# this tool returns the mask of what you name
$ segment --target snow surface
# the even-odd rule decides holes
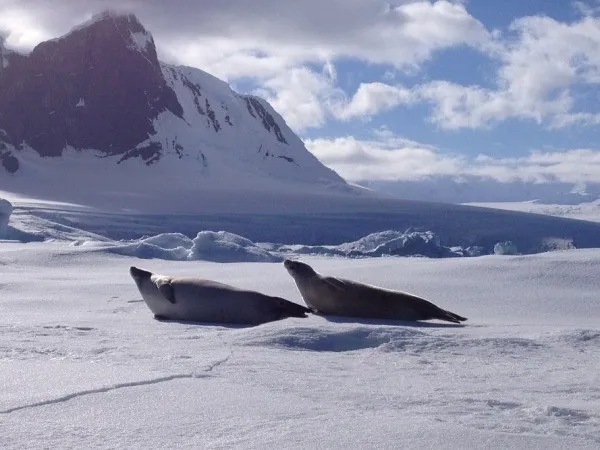
[[[127,270],[132,264],[164,274],[201,276],[303,303],[293,281],[281,263],[231,263],[148,260],[110,254],[58,241],[41,243],[0,243],[0,378],[3,382],[0,409],[3,448],[380,448],[597,448],[600,443],[600,306],[600,250],[575,250],[526,256],[490,256],[439,260],[391,257],[358,259],[302,257],[320,272],[416,293],[469,318],[464,327],[438,322],[409,323],[360,320],[315,316],[247,327],[154,321]],[[161,246],[177,241],[172,235]]]
[[[201,177],[197,174],[191,178],[207,179],[210,186],[220,185],[227,186],[231,183],[242,183],[252,180],[248,185],[255,190],[257,186],[266,185],[264,190],[269,191],[271,179],[326,184],[339,184],[341,188],[349,189],[338,175],[324,165],[305,148],[304,144],[285,123],[284,119],[265,101],[257,97],[242,96],[233,91],[227,83],[199,69],[190,67],[161,64],[162,72],[168,86],[173,89],[183,109],[184,121],[175,116],[169,111],[160,114],[153,124],[157,133],[148,140],[163,143],[177,143],[183,147],[182,161],[195,167],[197,171],[203,168]],[[271,115],[278,126],[285,142],[278,140],[274,130],[267,131],[264,122],[253,106],[247,102],[251,97]],[[172,153],[174,149],[166,148]],[[364,191],[355,187],[356,191]]]

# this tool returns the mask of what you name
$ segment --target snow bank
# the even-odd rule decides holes
[[[190,260],[201,260],[219,262],[281,262],[282,258],[259,247],[251,241],[243,237],[223,231],[200,231],[195,238],[191,239],[181,233],[165,233],[141,239],[125,244],[107,248],[107,252],[147,259],[160,259],[181,261]]]
[[[250,240],[232,233],[221,231],[217,232],[211,231],[203,231],[198,233],[196,238],[193,241],[193,245],[190,251],[189,259],[197,259],[222,262],[281,262],[283,258],[275,255],[259,247]]]
[[[335,256],[358,257],[403,256],[422,256],[436,258],[466,256],[473,256],[484,253],[481,248],[475,248],[449,247],[442,244],[440,237],[430,231],[414,231],[410,229],[403,232],[395,230],[388,230],[370,234],[356,241],[341,244],[337,246],[303,246],[297,247],[291,246],[281,247],[280,251],[287,251],[298,254],[309,254]]]
[[[224,231],[200,231],[193,240],[180,233],[166,233],[112,246],[101,246],[108,252],[148,259],[152,258],[178,261],[199,260],[218,262],[280,262],[286,257],[297,255],[310,255],[339,256],[351,258],[393,256],[418,256],[436,258],[479,256],[490,252],[481,247],[449,247],[444,245],[436,234],[430,231],[414,231],[409,229],[405,232],[390,230],[370,234],[356,241],[341,244],[337,246],[317,246],[285,245],[270,243],[256,243],[244,237]]]
[[[13,208],[12,204],[8,201],[4,199],[0,198],[0,238],[5,237],[7,232],[9,219],[11,214],[12,214]]]
[[[123,245],[109,246],[107,252],[119,254],[126,256],[132,256],[144,259],[159,259],[180,261],[189,259],[190,250],[193,244],[192,240],[183,234],[177,233],[165,233],[154,236],[140,239]]]
[[[499,242],[494,245],[494,254],[499,255],[516,255],[517,253],[517,248],[515,244],[511,241],[506,241],[502,242]]]
[[[405,232],[391,231],[387,231],[380,233],[375,233],[367,236],[354,243],[346,244],[341,245],[349,249],[348,254],[352,256],[356,254],[368,256],[379,256],[388,255],[409,256],[414,255],[438,258],[441,257],[453,257],[461,255],[454,252],[448,247],[442,245],[439,237],[434,233],[430,231],[420,232],[409,230]],[[367,246],[364,250],[365,242]],[[370,243],[371,248],[368,247]]]

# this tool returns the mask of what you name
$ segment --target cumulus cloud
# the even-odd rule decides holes
[[[43,36],[54,36],[64,32],[91,14],[107,8],[135,12],[153,33],[165,51],[182,56],[187,64],[203,67],[210,71],[218,54],[220,75],[238,72],[235,62],[238,52],[255,58],[274,57],[283,59],[283,64],[297,64],[344,56],[400,67],[416,65],[429,58],[435,50],[462,44],[479,45],[488,39],[488,33],[483,25],[469,14],[462,4],[445,0],[404,2],[397,4],[383,0],[307,0],[300,2],[279,2],[275,0],[238,0],[234,2],[179,0],[176,7],[161,0],[103,0],[57,1],[50,3],[40,0],[2,0],[0,4],[3,11],[1,24],[6,24],[22,35],[12,43],[29,48]],[[232,58],[226,68],[219,54]],[[220,43],[216,51],[210,44],[216,40]],[[261,50],[253,55],[251,50]]]
[[[263,84],[255,93],[267,99],[293,129],[298,132],[313,127],[319,127],[325,124],[328,119],[350,120],[356,118],[366,118],[401,104],[409,104],[414,101],[416,97],[413,92],[399,85],[393,86],[378,82],[368,83],[362,83],[353,97],[348,98],[345,92],[335,85],[335,70],[332,64],[327,64],[321,73],[305,67],[291,69],[279,75],[266,80]]]
[[[305,140],[306,147],[323,162],[348,180],[376,180],[419,179],[424,177],[442,174],[452,175],[460,172],[464,162],[463,157],[455,155],[444,155],[435,147],[398,137],[385,130],[376,134],[372,140],[361,140],[351,136],[328,139],[324,138],[311,139]]]
[[[579,87],[595,88],[600,82],[600,19],[588,16],[572,23],[562,23],[551,18],[534,16],[517,19],[512,23],[510,32],[516,35],[515,39],[500,37],[493,47],[491,56],[501,62],[496,81],[497,87],[492,89],[475,86],[465,86],[443,81],[436,81],[416,88],[423,99],[433,103],[432,120],[443,128],[454,129],[467,127],[476,128],[509,118],[525,119],[550,128],[558,128],[576,124],[594,125],[600,123],[600,113],[593,111],[578,111],[573,90]]]
[[[347,119],[357,117],[371,116],[402,104],[409,104],[414,100],[415,96],[411,90],[400,85],[394,86],[378,82],[361,83],[358,89],[352,98],[348,103],[341,105],[336,105],[335,116],[341,119]]]
[[[271,104],[285,119],[289,126],[298,131],[311,127],[322,126],[330,115],[330,111],[334,106],[343,102],[344,93],[335,87],[332,69],[326,70],[322,73],[318,73],[306,67],[300,67],[291,69],[264,81],[263,87],[255,92],[267,99]]]
[[[583,16],[592,16],[596,15],[600,13],[600,0],[592,0],[584,1],[580,0],[576,0],[572,2],[573,8]]]
[[[513,182],[518,181],[538,183],[557,181],[570,183],[593,182],[600,182],[600,149],[566,149],[551,151],[533,151],[524,157],[500,158],[483,154],[470,159],[462,155],[447,153],[436,147],[401,138],[384,129],[377,131],[372,139],[361,140],[350,136],[327,139],[323,138],[304,141],[308,148],[320,159],[347,179],[352,181],[371,180],[416,180],[437,176],[450,176],[458,179],[469,176],[491,179],[502,182]]]

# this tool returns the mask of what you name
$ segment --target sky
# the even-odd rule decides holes
[[[76,1],[0,0],[0,29],[6,37],[6,46],[26,53],[43,40],[58,36],[105,9],[133,12],[153,35],[161,61],[198,67],[229,82],[238,92],[258,94],[268,100],[319,159],[349,180],[407,180],[437,175],[490,177],[502,182],[518,180],[537,182],[552,180],[572,182],[600,181],[600,0],[441,0],[437,1],[329,0],[278,1],[274,0],[81,0]]]

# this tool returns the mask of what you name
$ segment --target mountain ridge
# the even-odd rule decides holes
[[[118,165],[131,158],[140,159],[147,165],[156,164],[171,153],[184,162],[180,166],[197,164],[200,172],[219,165],[219,159],[239,160],[234,162],[242,172],[245,164],[250,172],[268,178],[273,177],[307,182],[347,185],[343,179],[313,156],[280,116],[265,100],[253,95],[242,95],[232,91],[228,84],[201,70],[185,66],[170,65],[159,61],[153,38],[134,15],[104,12],[60,37],[38,44],[29,55],[12,54],[0,75],[0,161],[5,173],[14,174],[28,169],[23,156],[25,150],[31,149],[41,157],[61,157],[69,148],[103,157],[120,156],[114,163]]]

